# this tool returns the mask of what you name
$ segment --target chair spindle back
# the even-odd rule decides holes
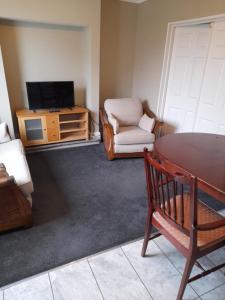
[[[189,236],[190,233],[184,225],[185,221],[185,204],[187,193],[191,196],[189,199],[191,207],[191,224],[196,224],[197,218],[197,195],[196,178],[171,163],[167,161],[161,161],[153,156],[153,152],[145,151],[145,163],[148,197],[148,203],[149,209],[159,212],[164,218],[174,226],[177,227]]]

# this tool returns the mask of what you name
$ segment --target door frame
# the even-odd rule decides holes
[[[180,21],[170,22],[168,23],[167,28],[166,40],[164,52],[163,62],[161,76],[159,91],[158,101],[157,108],[157,116],[161,119],[163,120],[164,110],[165,106],[167,89],[169,76],[170,66],[171,62],[173,45],[174,39],[175,29],[178,27],[189,26],[194,25],[207,24],[220,21],[225,21],[225,14],[219,14],[221,15],[216,15],[199,18],[189,19]]]

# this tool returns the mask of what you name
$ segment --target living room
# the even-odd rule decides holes
[[[1,198],[12,200],[9,190],[28,199],[22,209],[28,213],[20,226],[5,230],[0,234],[0,299],[183,299],[202,299],[224,299],[225,285],[224,269],[214,269],[225,260],[224,235],[219,249],[197,260],[192,276],[198,274],[199,278],[179,289],[184,270],[186,252],[169,243],[163,235],[149,242],[146,254],[147,240],[142,238],[149,234],[145,229],[146,217],[150,211],[146,181],[148,173],[144,167],[144,148],[161,150],[162,157],[170,154],[180,167],[181,154],[188,152],[184,160],[188,167],[199,164],[203,169],[202,174],[211,173],[207,186],[199,174],[199,196],[221,216],[224,211],[224,138],[225,131],[223,97],[223,59],[220,51],[221,63],[210,69],[213,74],[218,70],[222,75],[212,75],[221,85],[211,88],[204,74],[209,69],[214,37],[219,32],[221,40],[218,48],[223,49],[224,36],[225,2],[218,0],[166,0],[127,1],[113,0],[66,0],[26,1],[0,0],[0,44],[1,48],[0,69],[0,122],[4,124],[1,128],[0,162],[6,166],[1,166],[0,189],[3,184]],[[67,104],[50,112],[31,105],[27,83],[73,82],[74,109]],[[197,111],[203,106],[201,99],[211,94],[217,90],[220,108],[210,105],[213,117],[208,117],[210,123],[197,121],[207,119]],[[179,81],[188,63],[195,60],[197,68],[183,89],[183,94],[191,86],[191,97],[179,96]],[[186,148],[192,143],[165,140],[173,133],[201,132],[208,135],[195,138],[195,142],[201,144]],[[41,138],[29,139],[25,126],[33,119],[41,119]],[[185,56],[171,49],[184,49],[187,58],[186,45],[198,45],[200,40],[197,54],[193,59],[193,49],[187,61],[177,66],[175,58]],[[10,221],[17,211],[13,205],[9,210]],[[220,219],[217,224],[220,234],[225,226]],[[191,130],[192,112],[195,117],[195,129]],[[117,133],[123,133],[124,141],[118,146],[120,138]],[[145,151],[145,164],[152,162]],[[172,100],[181,105],[176,112]],[[0,216],[5,220],[6,216],[1,208]],[[175,89],[167,89],[174,82],[176,81]],[[217,177],[219,186],[212,187]],[[170,147],[164,147],[164,141],[170,143]],[[181,40],[176,39],[178,33],[183,36]],[[23,182],[16,178],[23,174]],[[200,158],[191,162],[193,155]],[[199,161],[204,159],[204,169]],[[189,120],[188,127],[185,121],[187,116]],[[176,151],[168,152],[176,146]],[[201,147],[201,154],[196,150]],[[175,170],[168,166],[168,171]],[[133,144],[135,137],[139,140]],[[204,277],[200,278],[201,270]]]

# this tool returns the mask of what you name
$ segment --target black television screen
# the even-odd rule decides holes
[[[72,107],[75,105],[74,100],[74,85],[73,81],[54,81],[50,82],[26,82],[27,92],[29,105],[29,109],[52,109],[57,108]]]

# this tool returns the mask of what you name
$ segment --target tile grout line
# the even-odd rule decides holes
[[[55,300],[53,289],[51,280],[49,271],[48,274],[48,276],[49,280],[52,293],[53,299],[54,300]],[[4,299],[3,298],[3,300],[4,300]]]
[[[214,260],[210,259],[211,258],[206,255],[207,259],[211,262],[213,266],[217,266],[216,265],[213,261]],[[221,272],[224,276],[225,274],[222,270],[224,269],[225,271],[225,267],[221,267],[223,268],[217,270],[216,272],[218,271]],[[222,249],[221,247],[220,249]],[[225,252],[225,251],[224,250],[224,252]],[[225,283],[224,282],[224,284],[225,284]]]
[[[131,266],[135,272],[141,282],[145,288],[152,299],[153,300],[154,300],[154,299],[150,293],[150,292],[139,275],[138,273],[129,259],[122,248],[123,247],[120,247],[124,255],[128,262]]]
[[[103,300],[105,300],[104,295],[103,297],[103,293],[100,287],[96,277],[92,268],[90,264],[89,259],[87,259],[87,262],[90,268],[92,274],[95,280],[97,286],[99,290]]]
[[[222,287],[224,285],[225,287],[225,283],[222,284],[211,290],[205,293],[201,294],[200,299],[201,297],[201,296],[208,295],[206,294],[210,293],[218,288]]]
[[[225,283],[223,283],[218,286],[217,286],[210,290],[200,295],[197,292],[191,284],[192,283],[188,283],[188,284],[195,292],[198,296],[199,297],[201,298],[202,295],[206,295],[206,294],[211,292],[219,287],[222,287],[220,286],[225,285]],[[158,243],[153,241],[160,249],[163,253],[168,259],[170,262],[179,273],[182,276],[183,275],[178,268],[174,265],[172,261],[166,253],[166,252],[163,251],[163,250]],[[214,266],[216,265],[210,260],[206,254],[207,259],[209,259],[209,260],[213,265]],[[220,270],[219,270],[219,271],[223,272]]]
[[[182,279],[182,275],[183,275],[178,268],[177,268],[169,257],[157,243],[158,242],[153,241],[155,244],[161,251],[166,257],[169,261],[171,264],[177,271],[181,276]],[[200,296],[197,292],[192,286],[190,283],[188,283],[189,287],[196,293],[199,298]]]
[[[0,291],[2,291],[10,288],[32,279],[43,275],[48,273],[49,272],[55,271],[69,265],[73,264],[78,263],[81,261],[85,261],[90,258],[92,258],[104,253],[110,252],[111,250],[119,248],[119,247],[128,245],[141,240],[143,239],[143,237],[139,237],[139,238],[123,243],[106,249],[89,255],[85,257],[79,258],[71,261],[71,262],[60,265],[39,273],[23,278],[22,279],[12,283],[10,283],[4,286],[0,287]]]

